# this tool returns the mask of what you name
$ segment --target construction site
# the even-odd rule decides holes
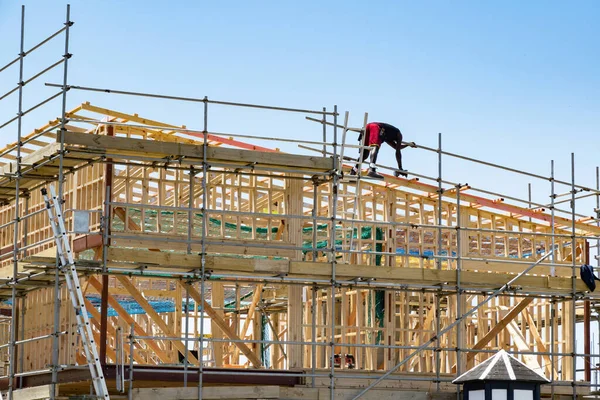
[[[21,52],[0,69],[2,80],[19,82],[11,91],[0,96],[1,108],[14,108],[17,117],[0,123],[0,131],[14,138],[0,149],[0,391],[3,399],[335,399],[459,399],[462,387],[451,382],[503,349],[550,381],[541,387],[542,398],[586,398],[596,393],[599,355],[591,330],[600,323],[598,298],[579,277],[582,264],[598,266],[597,250],[600,237],[600,187],[575,183],[574,156],[568,182],[555,179],[553,167],[544,176],[442,150],[441,133],[437,149],[417,143],[413,151],[434,154],[438,176],[420,174],[419,165],[411,166],[407,178],[393,176],[394,168],[382,165],[383,181],[349,173],[360,147],[356,137],[368,122],[368,114],[353,117],[363,123],[349,127],[350,113],[333,106],[308,109],[238,103],[201,96],[194,98],[110,88],[79,86],[68,79],[70,14],[55,32],[26,49],[21,29]],[[291,113],[314,128],[299,139],[257,137],[248,132],[226,133],[211,125],[211,107]],[[445,179],[442,166],[447,159],[458,159],[471,169],[483,165],[546,183],[550,189],[546,205],[493,192],[493,186],[479,188]],[[173,103],[196,103],[203,129],[188,129],[182,120],[159,120],[131,109],[112,109],[111,104],[73,103],[68,98],[74,91],[132,98],[157,98]],[[27,56],[52,41],[64,41],[64,55],[24,77]],[[29,83],[37,79],[57,93],[26,110],[22,105]],[[37,130],[25,131],[21,127],[31,111],[42,109],[57,119],[36,121]],[[46,71],[63,68],[63,82],[43,81]],[[595,200],[596,207],[577,207],[583,198]],[[279,150],[283,141],[299,150],[294,153]]]

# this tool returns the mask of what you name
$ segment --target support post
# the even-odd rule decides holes
[[[214,367],[223,367],[224,346],[227,344],[219,340],[224,338],[223,332],[217,324],[214,319],[211,319],[211,333],[212,339],[220,339],[216,341],[213,341],[212,346],[215,363]],[[224,300],[224,288],[222,283],[212,282],[212,288],[211,295],[212,299],[211,306],[216,312],[219,317],[223,319],[224,313],[223,314]]]
[[[288,285],[288,302],[287,306],[288,320],[288,340],[294,342],[301,342],[303,338],[302,318],[304,305],[303,300],[303,287],[296,285]],[[303,213],[303,181],[295,179],[287,179],[286,183],[285,196],[286,214],[293,215],[299,215]],[[290,218],[285,225],[287,232],[288,241],[298,247],[302,247],[302,220],[295,218]],[[288,357],[288,369],[298,369],[303,367],[303,350],[301,346],[296,344],[287,345],[286,353]],[[302,260],[302,251],[295,251],[294,260]],[[317,226],[313,224],[313,231]]]
[[[102,257],[102,270],[106,272],[107,258],[107,252],[110,244],[111,210],[110,203],[112,200],[113,174],[113,166],[111,163],[112,159],[109,158],[105,167],[105,192],[104,227]],[[107,331],[108,321],[108,303],[109,289],[108,291],[109,277],[105,272],[102,276],[102,285],[100,313],[101,317],[100,322],[100,334],[99,353],[100,361],[103,367],[106,365]],[[114,136],[114,126],[109,125],[106,127],[107,136]]]

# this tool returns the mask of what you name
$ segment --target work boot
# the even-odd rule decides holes
[[[383,180],[384,178],[383,176],[377,173],[375,168],[369,168],[367,175],[368,177],[376,179],[380,179]]]
[[[396,170],[394,173],[395,177],[399,177],[401,176],[406,177],[408,176],[406,171],[404,170]]]
[[[352,176],[357,175],[357,171],[356,167],[354,167],[350,170],[349,175]]]

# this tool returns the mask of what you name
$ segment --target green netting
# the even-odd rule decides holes
[[[134,223],[142,227],[145,232],[172,233],[183,235],[187,235],[187,229],[190,224],[190,220],[188,212],[182,211],[177,211],[145,209],[142,213],[142,209],[136,208],[128,208],[128,217]],[[262,226],[256,227],[249,226],[245,224],[238,224],[230,222],[225,222],[219,218],[209,217],[208,235],[212,236],[219,236],[223,234],[227,236],[237,237],[241,239],[250,239],[275,240],[276,236],[279,231],[279,221],[280,217],[276,214],[271,214],[271,216],[266,218],[271,218],[274,225],[270,228]],[[197,236],[202,235],[203,213],[194,213],[191,220],[192,226],[192,235]],[[317,227],[317,237],[320,239],[327,236],[328,224],[319,224]],[[302,232],[307,241],[312,241],[313,231],[313,227],[303,227]],[[113,229],[117,230],[124,230],[125,225],[120,218],[113,218]],[[312,247],[311,244],[305,247]]]

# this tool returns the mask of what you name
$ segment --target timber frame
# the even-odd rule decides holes
[[[32,398],[89,393],[82,351],[74,329],[75,318],[56,266],[56,253],[39,189],[51,183],[58,185],[96,339],[112,392],[135,398],[356,398],[366,386],[368,397],[390,396],[400,390],[417,397],[432,391],[452,397],[457,389],[449,383],[462,372],[503,348],[552,380],[544,394],[584,395],[591,392],[591,349],[577,349],[577,326],[583,326],[589,343],[589,328],[596,299],[578,277],[577,266],[590,262],[590,244],[600,237],[599,219],[575,214],[575,194],[583,188],[597,198],[600,191],[570,184],[573,208],[565,213],[555,204],[554,177],[550,206],[524,205],[517,199],[496,197],[487,191],[442,180],[441,156],[457,156],[421,145],[415,151],[434,151],[440,156],[440,176],[432,178],[416,174],[407,179],[386,175],[382,182],[349,177],[348,149],[355,140],[346,115],[342,124],[338,112],[302,110],[215,101],[207,99],[177,99],[198,102],[204,106],[204,129],[194,130],[131,113],[83,103],[30,133],[0,150],[0,298],[5,300],[0,321],[0,389]],[[210,103],[232,107],[255,107],[320,116],[315,131],[308,133],[297,154],[249,143],[245,137],[207,131]],[[88,212],[89,231],[75,231],[75,218]],[[68,90],[100,90],[66,85],[60,91],[65,99]],[[322,134],[325,138],[318,151],[306,152]],[[110,90],[125,95],[163,96]],[[577,360],[583,361],[584,374],[578,373]],[[518,275],[511,287],[497,291]],[[220,385],[244,385],[223,390]]]

